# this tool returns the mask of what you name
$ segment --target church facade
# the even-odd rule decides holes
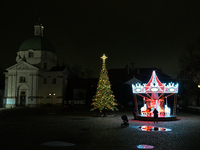
[[[62,105],[66,97],[66,88],[68,80],[68,72],[67,68],[63,65],[64,66],[58,66],[57,57],[55,50],[53,46],[50,41],[43,37],[43,32],[44,28],[41,23],[37,23],[34,27],[34,36],[29,38],[22,43],[17,54],[16,60],[16,64],[6,69],[5,76],[5,87],[4,100],[3,104],[5,108],[10,108],[18,106],[39,107],[45,105]]]

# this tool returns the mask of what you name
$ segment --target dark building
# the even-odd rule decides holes
[[[68,80],[67,97],[67,103],[70,104],[73,102],[75,104],[83,104],[90,105],[92,103],[92,99],[96,92],[97,85],[98,81],[98,78],[72,78]]]

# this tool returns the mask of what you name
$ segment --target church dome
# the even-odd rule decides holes
[[[51,42],[42,36],[34,36],[32,37],[31,37],[26,40],[20,45],[19,50],[20,51],[26,51],[30,49],[36,50],[49,51],[55,53],[55,51],[54,47]]]

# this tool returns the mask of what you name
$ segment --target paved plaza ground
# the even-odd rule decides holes
[[[132,109],[124,109],[117,112],[115,117],[94,117],[94,112],[90,112],[89,110],[85,109],[74,108],[73,110],[65,110],[62,108],[28,108],[18,108],[8,109],[0,108],[0,145],[1,149],[12,150],[21,149],[32,150],[105,150],[137,150],[137,145],[144,144],[154,146],[153,150],[200,150],[200,115],[198,114],[182,112],[178,112],[177,116],[178,120],[176,121],[164,121],[156,123],[149,121],[141,121],[133,120]],[[143,131],[138,128],[144,125],[162,127],[170,129],[172,131]],[[122,122],[121,117],[123,115],[127,115],[130,123],[128,127],[121,127]],[[75,145],[68,146],[69,142],[70,143]],[[52,144],[55,146],[48,146]]]

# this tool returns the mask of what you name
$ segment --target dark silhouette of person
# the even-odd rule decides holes
[[[135,120],[137,119],[137,111],[134,107],[133,115]]]
[[[154,114],[154,124],[157,119],[157,124],[158,122],[158,112],[156,108],[155,108],[153,112]]]

